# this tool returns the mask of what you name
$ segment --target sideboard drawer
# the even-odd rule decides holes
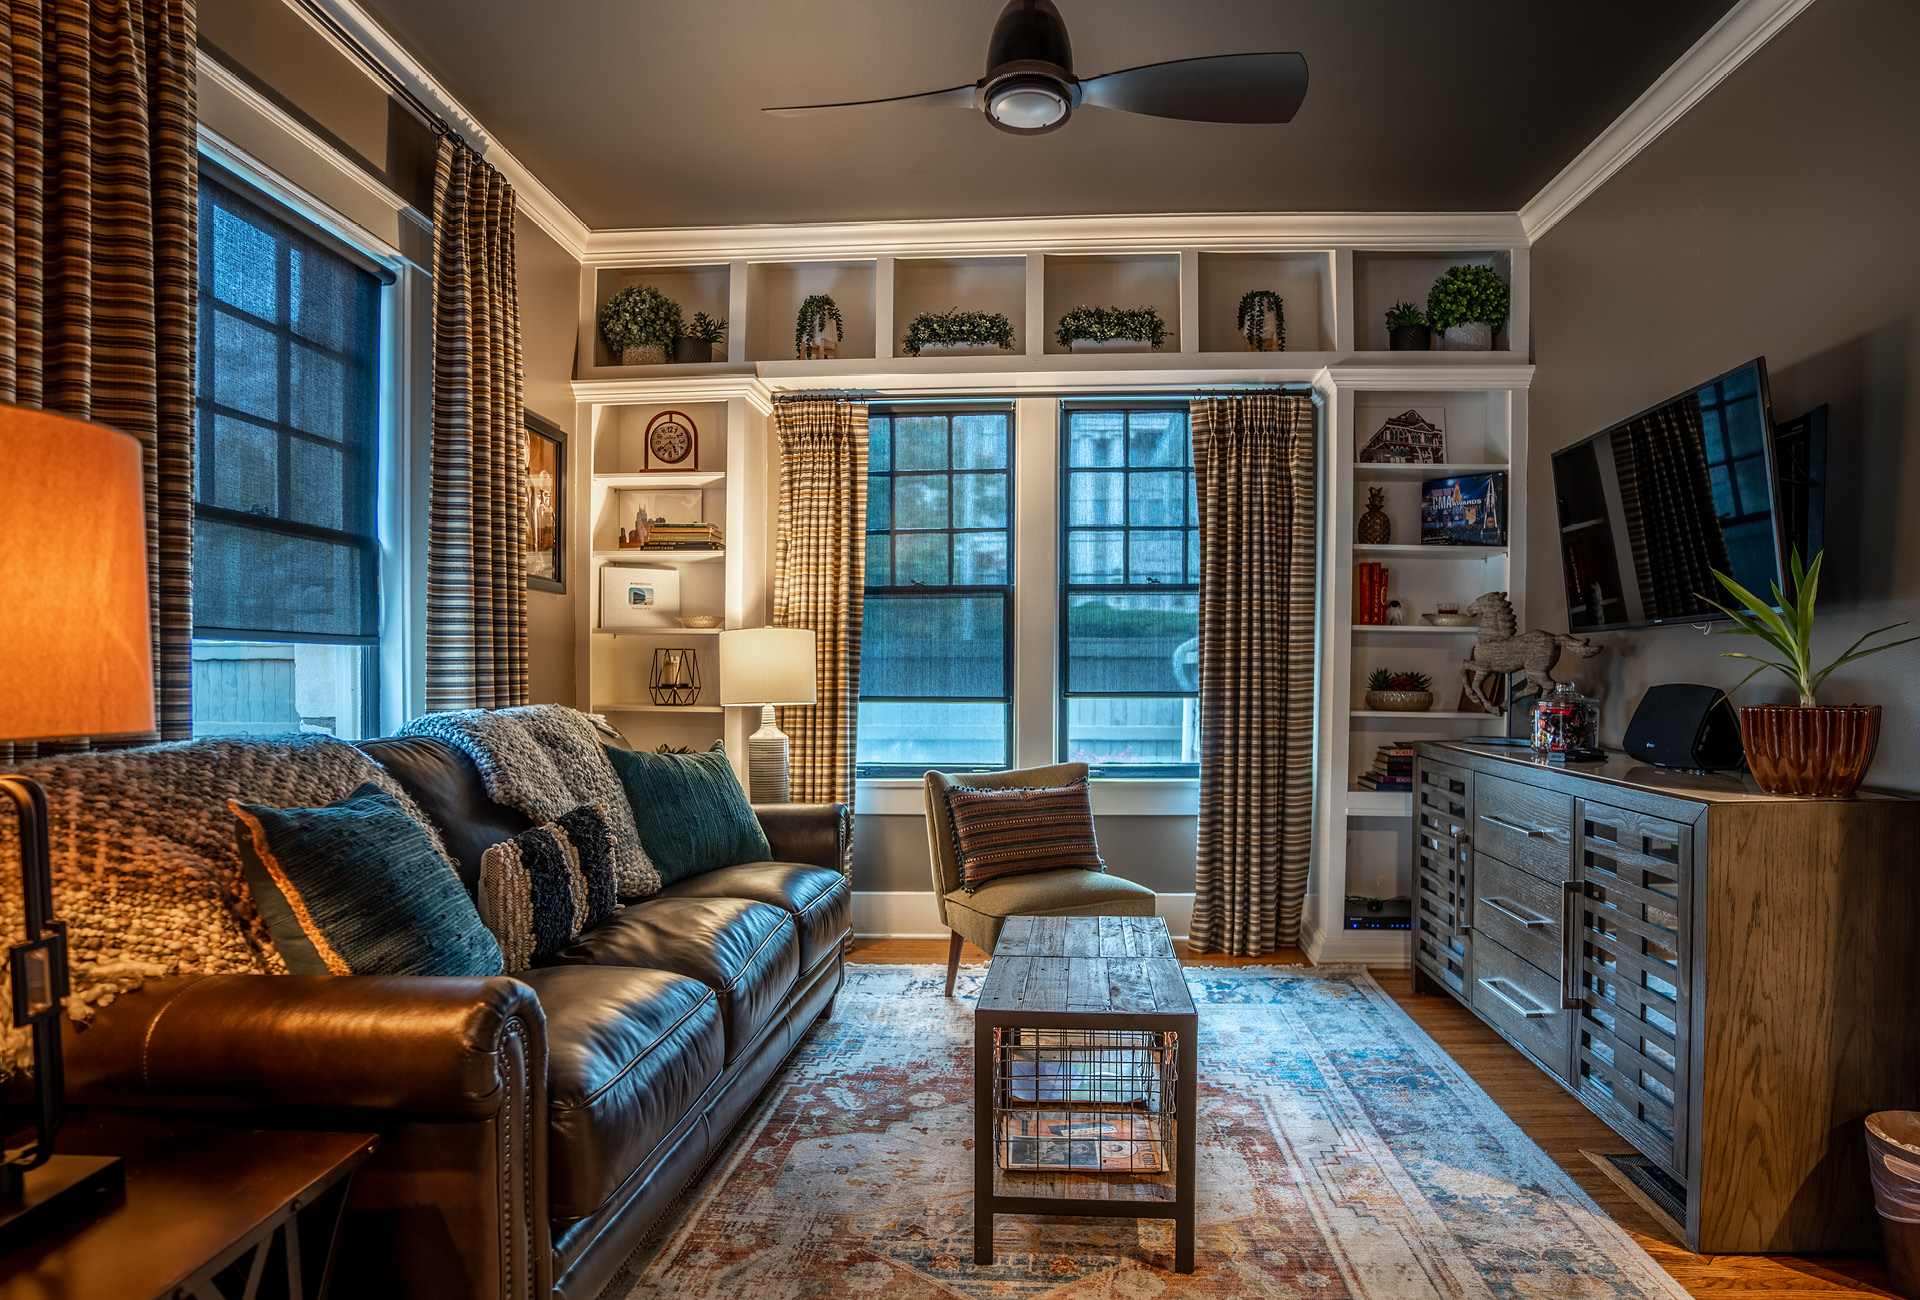
[[[1572,856],[1573,801],[1569,795],[1487,774],[1476,774],[1473,831],[1474,843],[1499,859],[1557,884],[1568,877]]]
[[[1465,995],[1468,960],[1466,907],[1470,858],[1466,830],[1471,800],[1471,778],[1464,770],[1423,758],[1416,760],[1414,791],[1414,959],[1421,968],[1454,992]]]
[[[1471,921],[1475,935],[1490,936],[1556,982],[1561,983],[1564,964],[1563,925],[1567,889],[1562,882],[1549,883],[1538,876],[1518,869],[1477,850],[1473,862],[1473,899]],[[1563,1005],[1558,995],[1554,1005]]]
[[[1485,935],[1476,932],[1473,953],[1471,1006],[1558,1078],[1566,1078],[1570,1054],[1573,1013],[1562,1009],[1559,979],[1544,974]]]

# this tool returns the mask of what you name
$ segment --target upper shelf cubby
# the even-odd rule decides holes
[[[635,285],[650,285],[681,306],[683,320],[690,322],[698,311],[717,321],[727,318],[729,310],[730,268],[726,263],[706,265],[666,266],[639,268],[602,267],[589,269],[593,277],[592,321],[588,327],[591,339],[591,365],[602,368],[621,366],[621,358],[611,355],[597,328],[600,312],[615,293]],[[725,360],[724,339],[715,359]]]
[[[876,262],[872,260],[756,262],[747,267],[747,361],[790,361],[796,359],[795,330],[799,308],[804,300],[819,293],[831,296],[843,315],[844,331],[837,350],[841,358],[876,358]]]
[[[1297,352],[1330,352],[1335,350],[1335,304],[1333,294],[1332,255],[1330,251],[1275,253],[1214,253],[1202,251],[1198,256],[1198,313],[1199,351],[1208,353],[1252,351],[1237,327],[1239,301],[1249,290],[1271,290],[1282,299],[1286,350]]]
[[[1157,309],[1168,329],[1162,351],[1179,352],[1181,332],[1186,326],[1181,319],[1181,270],[1178,252],[1098,255],[1046,255],[1042,258],[1044,283],[1045,354],[1067,354],[1073,350],[1058,343],[1054,334],[1063,315],[1078,306],[1132,308],[1151,306]]]
[[[1410,302],[1424,311],[1432,285],[1452,267],[1468,265],[1491,266],[1511,288],[1514,282],[1511,256],[1506,250],[1452,253],[1356,250],[1353,255],[1354,346],[1358,351],[1390,351],[1386,312],[1400,301]],[[1513,316],[1494,334],[1493,351],[1502,352],[1512,349]],[[1436,331],[1432,346],[1437,350],[1441,343]],[[1516,295],[1516,310],[1522,306]]]
[[[903,342],[908,326],[919,315],[957,310],[1003,314],[1014,327],[1015,343],[1010,355],[1029,351],[1026,316],[1027,288],[1027,258],[1019,255],[1006,257],[899,258],[894,262],[892,332],[886,356],[907,357]],[[979,349],[989,355],[1000,355],[999,349]]]

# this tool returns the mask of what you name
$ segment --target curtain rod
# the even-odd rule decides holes
[[[1023,398],[1054,397],[1063,404],[1136,403],[1145,400],[1169,401],[1187,397],[1238,396],[1261,393],[1305,393],[1314,391],[1312,384],[1299,381],[1281,383],[1254,383],[1197,387],[1175,385],[1161,391],[1146,391],[1130,394],[1098,394],[1059,396],[1049,394],[988,392],[932,397],[890,397],[877,390],[819,389],[774,394],[771,399],[774,404],[814,400],[862,400],[890,406],[923,405],[958,405],[1014,402]]]
[[[293,0],[300,10],[329,34],[412,114],[437,135],[464,136],[391,71],[348,30],[314,0]]]

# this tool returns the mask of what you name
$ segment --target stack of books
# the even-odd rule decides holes
[[[1381,625],[1386,623],[1388,597],[1387,590],[1388,569],[1375,561],[1355,565],[1354,580],[1353,623],[1365,625]]]
[[[652,524],[646,529],[645,538],[640,549],[651,550],[723,550],[723,535],[719,526],[704,522],[677,523],[661,522]]]
[[[1372,769],[1362,773],[1357,778],[1358,789],[1374,791],[1410,791],[1412,786],[1413,746],[1412,741],[1393,741],[1379,746]]]

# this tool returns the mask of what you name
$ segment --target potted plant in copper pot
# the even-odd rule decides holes
[[[1715,569],[1714,576],[1742,608],[1736,609],[1702,596],[1735,622],[1720,634],[1755,636],[1781,656],[1779,660],[1741,652],[1726,652],[1724,656],[1750,660],[1758,664],[1733,690],[1771,667],[1792,680],[1799,694],[1798,704],[1746,706],[1738,710],[1749,768],[1762,789],[1771,794],[1850,799],[1863,780],[1877,748],[1881,706],[1821,706],[1815,694],[1830,673],[1849,662],[1920,639],[1914,636],[1870,646],[1865,643],[1906,623],[1900,622],[1867,632],[1825,667],[1815,669],[1812,648],[1815,608],[1823,553],[1805,567],[1796,549],[1791,558],[1792,596],[1788,597],[1773,583],[1771,604]]]

